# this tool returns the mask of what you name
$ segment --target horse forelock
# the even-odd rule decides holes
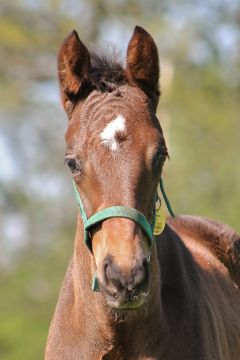
[[[90,54],[91,67],[90,74],[90,81],[93,88],[98,90],[102,92],[111,92],[117,89],[121,85],[128,83],[128,80],[124,69],[118,58],[120,57],[116,52],[114,48],[107,47],[106,51],[102,50],[98,53],[93,50]]]

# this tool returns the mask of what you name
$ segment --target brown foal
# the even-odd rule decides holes
[[[90,229],[91,253],[84,243],[84,224],[79,212],[73,257],[67,271],[49,333],[45,356],[46,360],[193,360],[240,360],[240,295],[238,287],[240,280],[239,264],[240,238],[233,230],[222,224],[202,218],[181,216],[170,219],[161,234],[156,236],[151,247],[146,234],[136,221],[123,217],[113,217],[105,219]],[[66,135],[66,161],[71,171],[88,218],[99,211],[112,206],[123,206],[139,210],[151,224],[154,209],[157,189],[163,166],[168,153],[162,130],[156,115],[156,110],[159,98],[159,64],[157,48],[151,36],[143,29],[137,26],[128,45],[125,69],[114,60],[90,54],[74,30],[65,40],[60,49],[58,60],[58,70],[62,102],[69,119]],[[99,291],[92,291],[91,286],[94,275],[98,279]]]

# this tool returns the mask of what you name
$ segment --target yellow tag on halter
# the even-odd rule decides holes
[[[162,233],[165,227],[166,221],[166,219],[162,209],[160,205],[156,210],[155,219],[155,224],[153,232],[154,235],[158,235]]]

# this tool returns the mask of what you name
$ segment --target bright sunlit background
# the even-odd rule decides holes
[[[64,137],[67,120],[60,105],[56,71],[56,55],[61,41],[75,27],[84,43],[97,47],[109,42],[118,49],[123,62],[127,43],[136,24],[145,27],[154,37],[160,51],[162,96],[157,115],[165,132],[171,158],[165,167],[164,174],[165,186],[175,212],[204,215],[226,222],[240,231],[240,56],[240,2],[236,0],[183,0],[178,2],[170,0],[11,0],[0,3],[0,195],[0,360],[42,360],[49,325],[57,299],[60,286],[73,246],[76,212],[70,176],[63,163],[65,146]]]

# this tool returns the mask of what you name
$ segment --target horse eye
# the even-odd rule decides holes
[[[68,158],[65,160],[65,164],[66,162],[68,166],[72,173],[75,174],[81,173],[82,171],[81,165],[73,158]]]
[[[157,168],[162,167],[166,159],[166,155],[159,151],[160,152],[157,152],[154,158],[154,168]]]
[[[71,171],[77,170],[76,169],[76,163],[75,159],[68,159],[67,162],[67,164]]]

